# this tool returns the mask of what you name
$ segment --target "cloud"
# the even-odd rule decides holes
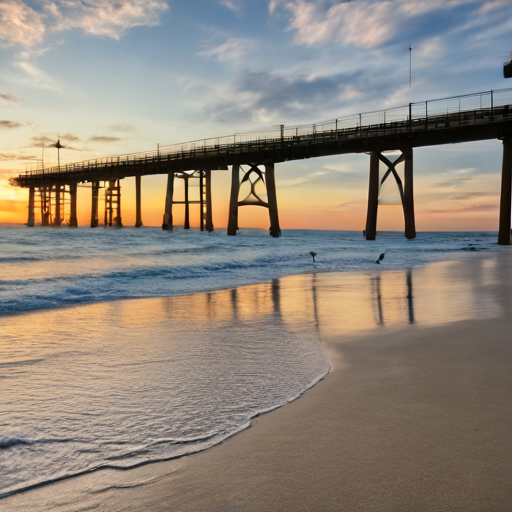
[[[442,214],[451,213],[451,214],[459,212],[461,213],[472,212],[487,212],[494,211],[499,208],[499,204],[492,204],[484,205],[478,204],[480,205],[475,205],[457,209],[450,210],[446,209],[434,209],[428,210],[429,213],[438,214]]]
[[[116,142],[122,140],[121,138],[109,136],[93,136],[88,139],[89,142],[98,143],[111,143]]]
[[[159,24],[161,15],[169,8],[167,2],[160,0],[58,0],[46,6],[56,21],[55,30],[64,30],[72,28],[79,28],[88,34],[118,39],[129,29],[138,26],[154,26]]]
[[[272,15],[280,5],[289,15],[289,24],[287,29],[295,33],[295,43],[305,45],[322,45],[334,42],[362,48],[375,48],[393,39],[399,34],[409,30],[414,22],[420,27],[426,23],[426,16],[437,16],[441,24],[447,20],[446,12],[464,5],[478,4],[477,0],[431,0],[427,2],[406,0],[363,0],[340,2],[325,8],[325,3],[302,0],[274,0],[269,3],[269,10]]]
[[[122,132],[134,132],[139,131],[136,129],[138,128],[133,125],[129,123],[116,123],[118,124],[113,124],[108,126],[109,129],[113,131]]]
[[[237,62],[243,61],[250,49],[256,45],[256,42],[250,39],[240,38],[230,38],[225,42],[213,48],[203,50],[196,55],[200,56],[215,57],[220,62],[232,61]]]
[[[17,161],[36,160],[37,158],[35,155],[27,154],[23,152],[16,153],[8,152],[0,152],[0,161]]]
[[[77,136],[71,133],[67,133],[62,135],[54,134],[45,134],[33,136],[30,139],[30,143],[28,147],[49,147],[55,144],[59,139],[67,149],[71,150],[75,150],[77,149],[68,145],[71,142],[76,142],[82,140]]]
[[[45,32],[45,28],[41,14],[37,12],[27,5],[21,0],[7,0],[0,3],[0,41],[6,44],[20,44],[28,46],[32,46],[42,41]]]
[[[478,197],[484,197],[496,195],[488,192],[481,192],[477,191],[479,192],[469,192],[450,197],[448,198],[451,200],[459,201],[463,201],[477,198]]]
[[[30,83],[31,85],[35,85],[43,89],[62,90],[62,86],[45,72],[32,63],[27,60],[21,60],[13,63],[13,65],[17,68],[21,70],[25,73],[32,79]]]
[[[13,129],[18,128],[23,126],[23,124],[18,122],[11,121],[5,120],[0,120],[0,129],[2,128],[9,129]]]
[[[238,2],[231,0],[221,0],[220,4],[226,7],[231,10],[237,14],[241,11],[242,5],[240,2]]]
[[[205,114],[217,122],[255,121],[270,124],[275,123],[279,124],[290,118],[309,119],[314,115],[318,115],[318,105],[329,105],[330,109],[339,102],[339,96],[345,85],[355,79],[358,75],[312,76],[301,73],[287,75],[275,73],[259,72],[255,73],[245,73],[237,78],[230,91],[222,90],[218,95],[220,99],[211,98],[208,104],[204,108]]]
[[[20,98],[17,96],[11,93],[4,93],[0,92],[0,105],[9,106],[16,106],[19,104]]]
[[[88,34],[118,39],[129,29],[138,26],[154,26],[159,24],[161,15],[170,8],[165,0],[64,0],[42,0],[43,9],[39,12],[28,5],[22,0],[5,0],[0,2],[0,41],[7,45],[18,44],[26,46],[32,46],[43,41],[45,33],[61,31],[77,28]]]

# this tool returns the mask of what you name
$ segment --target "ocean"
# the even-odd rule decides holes
[[[4,226],[0,227],[0,498],[35,486],[103,468],[125,469],[147,463],[179,457],[209,448],[248,427],[255,416],[293,400],[328,374],[331,363],[320,343],[315,321],[314,292],[308,284],[289,284],[283,277],[296,274],[308,275],[329,272],[398,270],[459,257],[466,252],[498,250],[496,233],[419,233],[416,240],[407,240],[398,233],[379,233],[378,240],[368,243],[360,232],[284,230],[281,239],[270,238],[265,230],[243,229],[237,237],[227,237],[224,229],[211,233],[178,229],[171,233],[155,228],[46,229]],[[379,266],[375,263],[381,253],[386,255]]]

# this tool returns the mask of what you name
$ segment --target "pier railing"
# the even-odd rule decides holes
[[[31,170],[11,180],[13,184],[19,184],[19,180],[34,178],[38,179],[64,173],[93,172],[99,169],[136,164],[183,160],[185,170],[187,160],[227,155],[241,154],[282,148],[374,137],[420,131],[434,130],[481,124],[512,118],[512,88],[498,90],[412,103],[400,107],[345,116],[318,123],[291,127],[283,126],[274,130],[252,133],[240,133],[227,136],[203,139],[179,144],[159,145],[156,150],[88,160],[80,162]]]

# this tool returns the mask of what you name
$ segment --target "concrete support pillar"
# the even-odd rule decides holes
[[[91,222],[90,227],[93,228],[98,227],[99,222],[98,215],[98,210],[99,188],[99,181],[95,182],[92,182],[92,197],[91,218]]]
[[[34,227],[35,222],[34,213],[35,188],[32,186],[30,187],[29,188],[29,195],[28,216],[28,220],[26,225],[29,227]]]
[[[143,225],[142,221],[141,208],[141,177],[142,176],[138,175],[135,177],[136,183],[136,222],[135,227],[142,227]]]
[[[265,168],[266,188],[267,188],[268,203],[270,222],[270,235],[274,237],[281,237],[281,231],[279,223],[275,177],[274,162],[267,161],[264,162]]]
[[[168,176],[166,196],[165,209],[163,219],[162,229],[173,231],[173,220],[172,211],[174,184],[174,173],[169,173]]]
[[[206,230],[210,232],[214,231],[212,212],[212,204],[211,181],[211,170],[207,170],[205,178],[206,182]]]
[[[200,231],[204,231],[204,223],[205,219],[204,218],[205,214],[204,209],[204,171],[200,169],[200,174],[199,178],[200,182],[199,188],[200,192]]]
[[[416,238],[414,205],[413,188],[413,148],[403,151],[405,157],[404,164],[404,203],[405,225],[405,237],[408,239],[412,239]]]
[[[75,182],[70,184],[69,188],[70,192],[70,220],[69,227],[78,227],[77,218],[77,183]]]
[[[62,193],[61,186],[60,184],[55,186],[55,213],[53,221],[53,225],[56,226],[61,226],[62,224],[61,209],[61,199]]]
[[[509,135],[504,137],[503,142],[503,152],[502,173],[501,190],[500,207],[499,228],[498,245],[510,245],[511,230],[512,182],[512,136]]]
[[[229,211],[227,234],[231,236],[236,236],[236,232],[238,228],[238,199],[240,183],[239,172],[239,165],[235,163],[232,167],[232,178]]]
[[[373,150],[370,154],[370,166],[369,189],[366,230],[366,240],[375,240],[376,236],[377,215],[378,209],[379,183],[379,152]]]
[[[184,178],[184,183],[185,205],[185,212],[184,229],[190,229],[190,223],[189,192],[189,180],[188,176]]]
[[[117,194],[117,215],[114,220],[116,226],[118,227],[122,227],[121,204],[121,187],[120,180],[117,180],[117,182],[114,182],[116,188]]]

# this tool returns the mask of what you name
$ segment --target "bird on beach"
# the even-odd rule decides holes
[[[314,263],[315,261],[315,259],[316,253],[312,251],[310,253],[311,257],[312,255],[313,261]]]
[[[385,255],[385,253],[381,253],[377,261],[376,260],[376,264],[380,264],[380,262],[384,259]]]

